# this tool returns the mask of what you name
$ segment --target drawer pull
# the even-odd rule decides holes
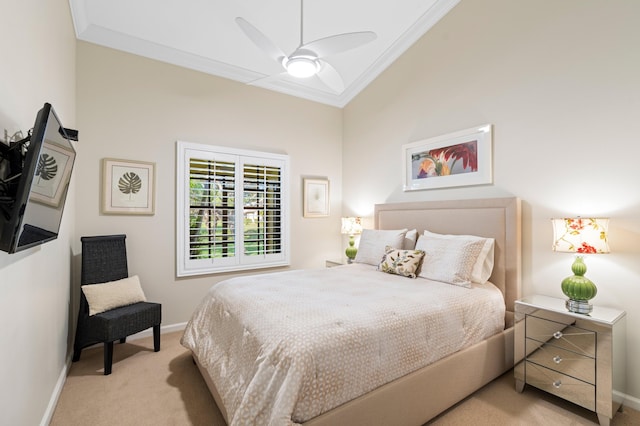
[[[560,339],[563,335],[563,333],[559,331],[557,331],[553,333],[553,337],[556,339]]]
[[[557,389],[559,389],[560,388],[562,384],[561,380],[556,380],[558,381],[555,381],[551,384]]]
[[[563,360],[559,355],[557,355],[552,358],[553,360],[556,364],[560,364]]]

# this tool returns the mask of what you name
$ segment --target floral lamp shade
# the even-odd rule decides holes
[[[341,233],[349,235],[349,245],[346,250],[345,253],[348,259],[348,263],[352,263],[355,258],[357,253],[357,249],[355,245],[354,235],[362,233],[362,226],[360,217],[343,217],[342,220]]]
[[[362,233],[362,226],[360,217],[343,217],[342,220],[341,234],[354,235]]]
[[[570,252],[586,254],[609,253],[610,249],[608,243],[608,233],[609,219],[605,218],[562,218],[562,219],[552,219],[554,234],[554,239],[553,250],[560,252]]]
[[[566,278],[562,282],[561,287],[563,292],[568,298],[566,306],[569,311],[584,314],[590,313],[594,307],[588,302],[597,294],[597,288],[593,282],[584,276],[587,269],[582,255],[589,254],[602,254],[610,252],[608,241],[608,232],[609,218],[562,218],[552,220],[554,234],[552,251],[576,253],[576,258],[571,268],[574,275]]]

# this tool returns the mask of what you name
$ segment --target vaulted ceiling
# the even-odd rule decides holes
[[[457,4],[461,0],[307,0],[302,3],[297,0],[70,0],[77,38],[85,41],[291,95],[342,108]],[[286,55],[291,55],[300,44],[343,33],[373,31],[377,36],[374,40],[353,49],[323,57],[342,78],[345,89],[339,92],[329,87],[316,76],[302,79],[288,75],[283,66],[258,47],[237,24],[236,17],[243,18]]]

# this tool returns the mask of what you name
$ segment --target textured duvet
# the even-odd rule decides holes
[[[354,264],[332,268],[283,272],[228,279],[213,286],[194,313],[182,337],[182,344],[193,352],[216,386],[227,412],[229,425],[289,425],[303,422],[503,330],[505,307],[501,292],[490,283],[465,288],[420,278],[412,279],[380,272],[370,265]]]

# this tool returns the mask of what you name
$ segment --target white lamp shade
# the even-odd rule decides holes
[[[342,222],[341,233],[350,235],[361,234],[362,230],[361,217],[343,217]]]
[[[608,232],[609,218],[579,218],[568,218],[552,219],[554,234],[553,250],[560,252],[570,252],[584,254],[597,254],[610,252],[608,241]]]

